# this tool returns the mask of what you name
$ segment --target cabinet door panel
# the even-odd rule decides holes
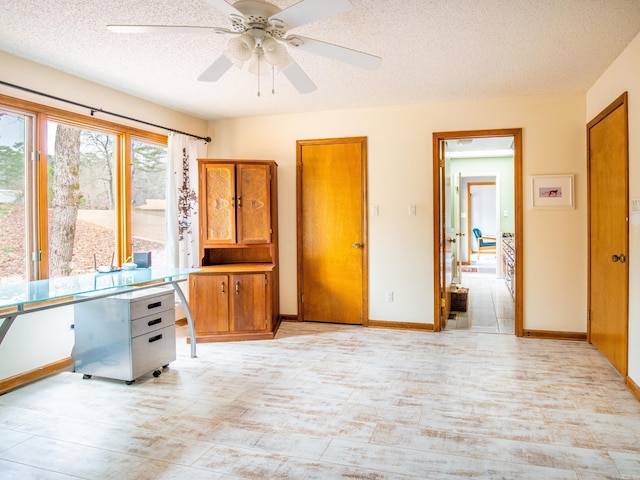
[[[266,329],[267,304],[265,278],[265,274],[236,274],[232,276],[233,290],[232,296],[233,328],[234,331],[261,331]]]
[[[271,243],[270,181],[270,170],[268,165],[238,165],[238,242],[242,244],[250,244]]]
[[[203,335],[229,332],[229,275],[212,275],[208,274],[198,275],[192,275],[190,285],[190,307],[194,322],[195,331],[197,335]]]
[[[201,226],[204,245],[231,244],[236,243],[235,182],[235,169],[233,165],[221,164],[204,164],[204,183],[205,191],[200,193],[206,200],[206,209],[202,217],[205,224]]]

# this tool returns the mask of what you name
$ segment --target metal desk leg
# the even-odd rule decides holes
[[[196,342],[194,328],[189,306],[184,295],[184,294],[178,284],[174,282],[171,282],[183,306],[186,315],[189,332],[191,349],[191,357],[194,358],[196,357]]]
[[[0,344],[1,344],[12,324],[20,312],[16,312],[2,319],[2,323],[0,326]]]

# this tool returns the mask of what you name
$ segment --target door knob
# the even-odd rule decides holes
[[[359,249],[363,247],[363,244],[358,242],[354,243],[353,243],[352,247],[356,249]]]
[[[611,258],[613,262],[617,262],[624,263],[626,262],[626,256],[623,254],[618,255],[614,254]]]
[[[452,243],[456,243],[456,239],[454,238],[452,238],[447,240],[449,241],[447,242]]]

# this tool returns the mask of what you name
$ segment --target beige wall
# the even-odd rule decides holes
[[[3,81],[109,111],[195,134],[205,136],[207,132],[207,121],[199,119],[78,78],[44,66],[36,64],[0,51],[0,64]],[[4,340],[0,349],[0,379],[10,377],[69,356],[73,345],[73,332],[70,327],[73,322],[73,310],[70,306],[37,313],[19,316]],[[86,109],[75,107],[65,103],[0,85],[0,93],[14,97],[82,114],[90,115]],[[168,134],[165,130],[153,128],[107,115],[97,113],[96,118],[164,134]],[[26,345],[29,350],[29,355],[25,355]]]
[[[102,109],[148,122],[206,137],[207,124],[205,120],[181,113],[135,97],[26,60],[0,51],[0,63],[3,81],[93,107]],[[85,109],[38,95],[27,93],[17,89],[0,85],[0,93],[65,110],[87,115],[91,113]],[[167,130],[159,129],[97,112],[95,118],[167,135]]]
[[[638,35],[613,63],[587,93],[587,109],[585,123],[589,122],[624,92],[628,92],[629,124],[629,193],[630,199],[640,199],[640,184],[637,180],[640,174],[640,139],[638,135],[640,128],[640,82],[640,35]],[[640,384],[640,297],[636,293],[640,287],[640,223],[632,214],[629,229],[629,250],[628,254],[630,275],[629,282],[629,367],[628,374],[636,384]]]
[[[297,139],[360,136],[367,136],[369,149],[369,205],[379,205],[380,216],[369,218],[370,319],[403,322],[433,323],[433,270],[431,142],[432,132],[523,127],[523,150],[525,195],[523,264],[524,268],[524,325],[526,329],[586,332],[586,213],[585,94],[486,99],[484,100],[258,117],[211,122],[209,133],[214,139],[208,150],[209,157],[271,159],[279,163],[279,175],[281,282],[281,313],[297,314],[296,288],[295,147]],[[576,209],[543,212],[529,209],[529,174],[575,174]],[[417,205],[417,216],[409,217],[406,209],[410,203]],[[384,292],[394,290],[394,303],[386,303]]]
[[[369,205],[379,205],[380,215],[369,219],[370,289],[370,319],[433,324],[431,141],[433,132],[523,127],[525,204],[524,217],[524,297],[525,329],[586,332],[586,275],[585,94],[522,97],[273,116],[207,122],[0,52],[3,80],[127,115],[201,135],[211,134],[214,139],[207,152],[210,157],[275,159],[279,164],[279,193],[281,246],[281,313],[296,314],[295,143],[297,139],[355,136],[367,136],[369,143]],[[529,174],[576,173],[576,210],[535,211],[528,208]],[[67,105],[0,86],[0,93],[68,109]],[[407,208],[410,203],[417,205],[417,216],[408,217]],[[386,302],[383,293],[388,290],[395,291],[394,302]]]

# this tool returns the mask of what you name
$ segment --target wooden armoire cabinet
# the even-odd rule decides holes
[[[279,322],[277,195],[277,164],[272,161],[199,159],[200,271],[190,275],[189,285],[190,307],[198,342],[273,338]]]

